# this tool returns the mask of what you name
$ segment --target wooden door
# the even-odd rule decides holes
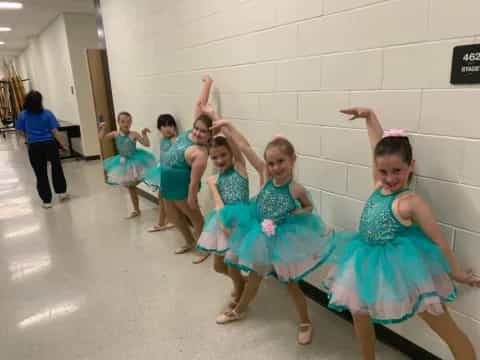
[[[92,92],[93,94],[97,125],[101,122],[105,122],[105,127],[106,133],[116,130],[116,125],[111,88],[110,78],[108,70],[108,64],[106,50],[102,49],[87,49],[87,57],[91,84]],[[116,149],[113,140],[108,140],[104,139],[100,144],[101,157],[104,159],[116,155]]]

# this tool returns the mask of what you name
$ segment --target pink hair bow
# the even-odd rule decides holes
[[[279,139],[288,140],[287,137],[281,134],[277,134],[273,136],[272,140],[277,140]]]
[[[385,130],[383,134],[383,138],[388,137],[407,137],[407,134],[405,130],[403,129],[387,129],[389,130]]]

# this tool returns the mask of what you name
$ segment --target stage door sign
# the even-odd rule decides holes
[[[468,45],[456,46],[453,51],[452,67],[451,72],[451,84],[480,84],[480,44],[476,44],[474,45]]]

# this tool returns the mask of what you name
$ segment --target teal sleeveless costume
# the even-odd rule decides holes
[[[195,144],[189,137],[191,131],[187,131],[180,134],[175,141],[165,153],[161,156],[160,161],[156,167],[146,174],[144,181],[147,184],[160,191],[163,197],[168,200],[184,200],[188,197],[188,193],[190,182],[191,168],[185,158],[185,153],[187,149]]]
[[[114,139],[117,150],[119,154],[104,160],[103,164],[107,175],[107,180],[109,184],[116,185],[123,185],[125,186],[132,185],[142,180],[146,172],[155,166],[155,157],[149,152],[142,149],[137,149],[135,141],[131,139],[130,135],[118,133]]]
[[[215,253],[219,255],[223,255],[229,250],[228,241],[221,227],[222,224],[225,228],[234,228],[235,219],[231,218],[224,218],[225,224],[221,223],[220,212],[227,212],[231,213],[241,208],[248,209],[249,193],[249,184],[248,179],[239,174],[233,167],[218,174],[217,184],[217,188],[225,206],[219,211],[214,209],[209,212],[206,217],[202,233],[197,244],[197,249],[206,252]]]
[[[160,142],[160,151],[159,164],[163,164],[165,163],[167,154],[170,149],[174,143],[175,142],[170,139],[165,137],[164,136]]]
[[[292,196],[290,192],[290,182],[280,186],[275,186],[270,178],[256,197],[251,202],[249,208],[228,209],[221,213],[223,222],[227,223],[231,219],[235,219],[236,224],[229,239],[230,248],[226,255],[225,262],[229,265],[248,272],[254,271],[263,276],[268,275],[274,275],[281,281],[286,283],[299,281],[324,263],[333,250],[333,246],[325,235],[325,227],[320,217],[314,213],[291,214],[294,210],[299,208],[299,204]],[[267,227],[266,223],[274,224],[274,229]]]
[[[371,195],[364,208],[360,221],[359,231],[355,233],[347,232],[334,233],[333,237],[337,246],[330,260],[336,265],[328,280],[330,307],[339,311],[348,310],[352,313],[368,314],[375,323],[389,324],[401,322],[420,312],[427,311],[435,316],[444,312],[442,303],[454,300],[456,296],[456,290],[449,276],[450,268],[446,257],[438,245],[434,242],[415,224],[408,226],[401,223],[394,215],[392,205],[398,195],[406,190],[384,196],[379,188]]]

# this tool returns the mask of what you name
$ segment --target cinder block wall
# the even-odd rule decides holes
[[[128,109],[134,114],[134,127],[155,127],[155,117],[161,112],[174,112],[184,129],[191,125],[193,102],[198,93],[202,74],[211,73],[215,80],[214,98],[223,116],[235,121],[260,151],[274,133],[288,134],[300,154],[296,172],[299,180],[310,188],[321,214],[328,223],[341,228],[355,228],[364,202],[371,190],[371,159],[364,126],[361,122],[349,122],[337,112],[339,108],[355,105],[367,105],[376,109],[385,127],[403,127],[412,134],[418,166],[415,186],[432,204],[447,237],[463,265],[475,269],[480,275],[480,155],[479,86],[450,86],[449,81],[452,50],[455,45],[480,42],[480,2],[475,0],[183,0],[157,1],[101,0],[104,19],[116,110]],[[460,288],[460,297],[452,307],[453,316],[472,338],[480,355],[480,292]],[[448,358],[446,347],[420,322],[415,320],[406,325],[394,326],[395,330],[444,358]],[[319,278],[310,279],[319,286]]]

